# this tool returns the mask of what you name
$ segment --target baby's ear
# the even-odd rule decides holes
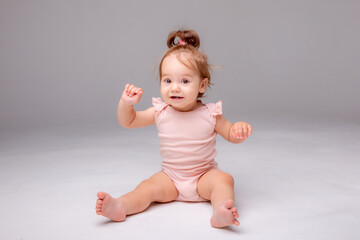
[[[204,93],[206,90],[206,88],[208,84],[208,78],[205,78],[201,81],[200,86],[200,93]]]

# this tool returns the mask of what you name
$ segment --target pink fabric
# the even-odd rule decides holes
[[[186,201],[207,201],[198,195],[197,190],[197,182],[202,175],[211,169],[217,168],[217,164],[214,160],[216,153],[215,147],[216,143],[216,134],[215,130],[216,116],[222,114],[222,102],[214,103],[209,103],[191,112],[180,112],[165,103],[159,98],[153,98],[153,104],[156,111],[156,115],[155,119],[158,130],[158,135],[160,139],[160,151],[162,158],[162,169],[173,181],[179,192],[177,200]]]

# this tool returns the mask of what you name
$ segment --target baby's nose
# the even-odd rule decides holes
[[[179,91],[180,89],[180,85],[177,83],[173,83],[172,86],[172,91]]]

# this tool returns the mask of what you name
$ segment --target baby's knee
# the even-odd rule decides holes
[[[226,183],[230,185],[234,185],[234,180],[233,176],[227,173],[223,172],[221,176],[221,180]]]

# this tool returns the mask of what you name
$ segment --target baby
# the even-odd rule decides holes
[[[135,111],[133,106],[139,102],[143,93],[142,89],[128,83],[124,90],[118,106],[118,118],[120,125],[126,128],[137,128],[156,124],[159,133],[160,143],[160,151],[162,158],[162,170],[140,184],[132,191],[118,198],[113,198],[107,193],[101,192],[97,193],[96,213],[116,221],[124,221],[126,216],[142,212],[153,202],[170,202],[175,200],[195,202],[202,201],[211,201],[213,212],[210,222],[213,227],[219,228],[234,225],[238,226],[238,212],[234,204],[234,181],[231,175],[218,169],[217,164],[214,159],[216,155],[215,145],[217,133],[231,143],[240,143],[246,140],[252,133],[252,128],[247,122],[237,122],[233,124],[224,118],[222,111],[222,102],[203,104],[200,99],[211,84],[210,67],[205,54],[198,50],[201,41],[193,29],[170,32],[167,42],[169,49],[161,60],[159,68],[161,94],[161,98],[152,98],[153,106],[144,111]]]

